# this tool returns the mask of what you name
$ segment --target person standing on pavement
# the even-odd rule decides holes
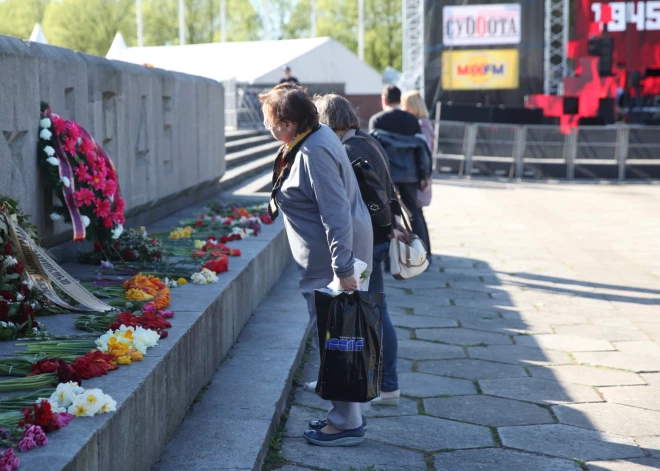
[[[284,66],[283,69],[283,73],[284,75],[280,81],[279,84],[288,83],[298,84],[299,86],[299,82],[296,77],[292,76],[290,67],[288,66]]]
[[[422,241],[425,245],[428,253],[428,259],[431,263],[431,250],[429,233],[422,209],[418,203],[418,190],[424,191],[429,184],[431,175],[431,152],[422,134],[418,119],[413,115],[401,109],[401,92],[399,88],[389,84],[383,91],[381,96],[383,111],[371,117],[369,124],[369,132],[377,139],[387,152],[392,179],[398,190],[403,204],[410,214],[411,224],[413,231]]]
[[[429,112],[421,95],[416,89],[403,94],[401,100],[401,106],[403,110],[408,112],[417,117],[421,132],[428,146],[432,153],[432,172],[434,165],[433,166],[435,146],[434,145],[435,135],[433,125],[429,117]],[[432,176],[428,182],[425,189],[418,192],[418,202],[420,207],[422,207],[430,205],[432,194]]]
[[[320,121],[330,127],[337,135],[343,144],[351,163],[359,158],[367,160],[378,176],[390,200],[390,207],[372,217],[373,229],[373,267],[368,292],[384,293],[383,264],[389,253],[390,241],[393,237],[404,238],[403,228],[395,219],[401,216],[401,210],[394,186],[389,175],[387,155],[381,145],[370,135],[360,130],[359,120],[347,98],[333,94],[315,97]],[[383,360],[381,396],[370,402],[380,405],[398,405],[400,394],[397,371],[397,339],[396,332],[388,313],[386,299],[384,294],[383,299]]]
[[[265,120],[264,125],[276,139],[284,142],[277,155],[273,169],[273,188],[268,210],[273,221],[282,212],[288,238],[300,276],[300,287],[307,304],[313,327],[313,337],[318,343],[314,290],[327,287],[337,276],[342,290],[353,291],[359,287],[354,272],[355,258],[366,262],[371,272],[373,237],[370,215],[363,201],[353,169],[341,142],[330,128],[320,124],[317,109],[306,91],[298,85],[285,83],[259,95]],[[303,437],[311,443],[322,446],[354,446],[364,441],[365,432],[359,403],[333,401],[326,420],[312,422]]]

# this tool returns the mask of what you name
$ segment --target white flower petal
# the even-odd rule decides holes
[[[40,127],[45,129],[51,127],[51,120],[47,117],[40,120]]]
[[[47,158],[46,161],[47,162],[51,165],[55,166],[59,166],[59,161],[57,158],[50,156],[52,157]]]
[[[42,129],[39,135],[41,139],[46,140],[50,140],[51,136],[52,138],[52,133],[47,129]]]
[[[55,153],[55,151],[53,147],[49,146],[45,146],[44,149],[44,151],[49,157],[54,155]]]

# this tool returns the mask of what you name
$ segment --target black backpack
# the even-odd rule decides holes
[[[371,216],[374,229],[379,228],[385,235],[389,235],[390,230],[388,228],[377,226],[374,220],[375,216],[389,209],[390,201],[382,181],[373,168],[366,159],[358,158],[351,162],[358,183],[362,198]],[[357,134],[348,140],[355,138],[367,141],[370,145],[374,146],[379,153],[381,152],[377,147],[369,138]]]

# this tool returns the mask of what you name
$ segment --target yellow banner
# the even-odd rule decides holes
[[[519,87],[519,54],[517,49],[493,49],[491,50],[461,50],[446,51],[442,53],[442,85],[444,90],[478,90],[515,89]]]

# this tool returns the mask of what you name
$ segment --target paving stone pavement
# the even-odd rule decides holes
[[[403,397],[398,407],[372,406],[367,413],[369,425],[366,442],[357,448],[332,450],[310,446],[300,437],[310,419],[323,417],[328,403],[298,387],[283,432],[279,465],[286,471],[316,470],[357,471],[584,470],[641,471],[660,468],[660,187],[651,185],[540,184],[448,179],[435,181],[433,204],[425,210],[432,237],[434,262],[428,272],[410,281],[385,280],[388,304],[399,335],[400,381]],[[313,351],[303,371],[303,380],[314,380],[319,366]]]

